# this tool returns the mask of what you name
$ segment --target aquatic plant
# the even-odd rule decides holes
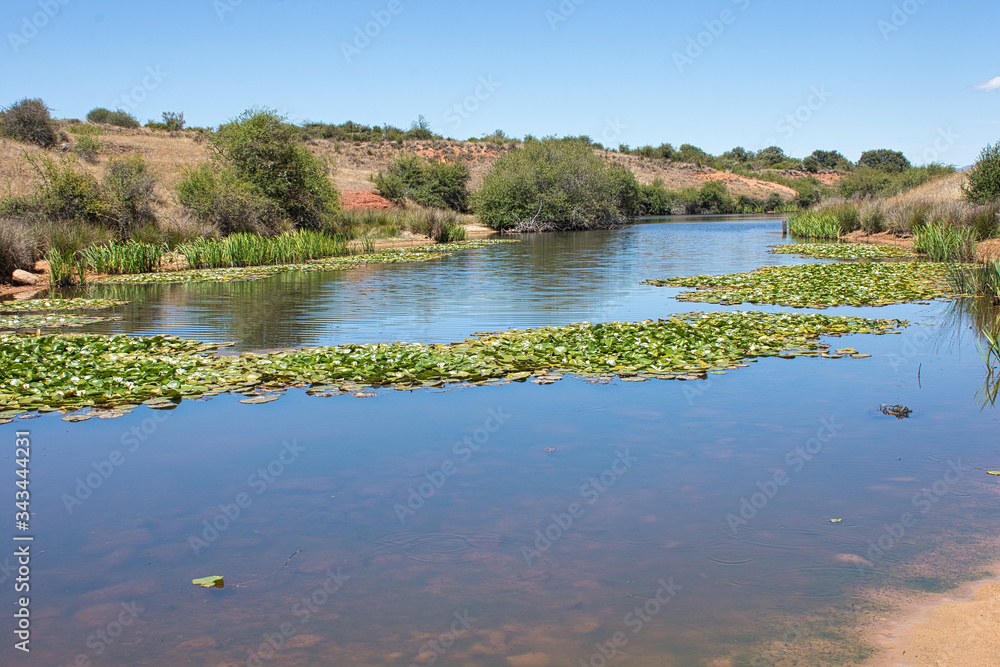
[[[345,238],[308,230],[300,230],[295,232],[273,237],[265,237],[249,233],[238,233],[219,239],[201,239],[179,246],[178,251],[183,255],[192,269],[206,269],[279,265],[345,255],[351,253]]]
[[[66,327],[78,327],[101,322],[122,320],[122,317],[105,317],[75,314],[20,314],[16,315],[0,315],[0,331],[9,332],[38,329]]]
[[[815,308],[838,306],[882,306],[895,303],[933,299],[947,295],[946,272],[942,265],[915,262],[872,263],[867,262],[820,264],[761,268],[749,273],[684,277],[662,280],[648,280],[645,284],[657,286],[694,287],[698,290],[677,295],[678,300],[730,305],[744,302]]]
[[[71,299],[34,299],[22,301],[14,301],[0,302],[0,313],[5,314],[49,312],[54,311],[77,310],[97,310],[126,305],[127,301],[118,300],[75,298]]]
[[[794,243],[782,245],[773,246],[770,252],[776,254],[793,254],[818,258],[845,259],[872,259],[906,257],[915,257],[915,253],[899,246],[866,244],[838,243]]]
[[[842,232],[839,222],[835,216],[828,214],[807,211],[790,216],[788,223],[789,234],[805,238],[832,239],[837,239],[841,236]]]
[[[969,227],[961,227],[942,222],[932,222],[914,228],[914,250],[929,255],[933,260],[941,262],[964,262],[973,259],[975,252],[975,230]]]
[[[539,378],[548,383],[562,374],[676,379],[695,379],[737,368],[742,361],[759,357],[794,357],[859,358],[853,348],[832,354],[819,337],[859,333],[878,334],[898,333],[907,325],[905,321],[826,316],[819,314],[775,314],[752,311],[679,314],[667,320],[627,323],[581,324],[490,333],[445,346],[402,343],[334,346],[258,355],[221,356],[214,353],[220,345],[160,336],[147,338],[90,335],[0,336],[0,418],[9,418],[16,411],[125,405],[151,401],[160,407],[170,407],[184,397],[208,396],[231,391],[253,394],[257,391],[306,386],[317,393],[361,386],[415,387]]]
[[[113,241],[104,245],[95,245],[85,248],[82,253],[90,270],[97,273],[114,275],[125,274],[148,273],[158,269],[165,251],[165,246],[145,243],[130,240],[123,242]]]

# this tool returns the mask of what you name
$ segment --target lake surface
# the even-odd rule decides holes
[[[997,494],[997,413],[977,399],[985,374],[972,324],[945,301],[874,309],[838,308],[825,313],[908,318],[913,324],[901,336],[851,336],[827,341],[873,355],[872,359],[767,359],[708,381],[589,382],[573,377],[546,387],[527,383],[316,398],[292,389],[276,404],[244,406],[236,395],[183,403],[169,413],[142,409],[121,419],[69,424],[52,415],[0,427],[6,465],[12,469],[14,431],[31,430],[34,550],[32,654],[25,664],[171,665],[706,665],[841,664],[865,657],[851,629],[886,611],[887,592],[943,590],[996,560]],[[780,217],[651,220],[620,231],[545,235],[419,264],[376,266],[346,272],[287,274],[252,283],[106,288],[93,294],[131,299],[120,321],[86,330],[238,341],[239,350],[383,341],[452,342],[481,331],[587,321],[636,321],[717,306],[676,302],[677,290],[642,286],[643,279],[735,271],[811,261],[766,251],[782,242]],[[915,412],[903,421],[879,413],[880,404],[905,404]],[[224,575],[225,589],[197,589],[192,578]]]

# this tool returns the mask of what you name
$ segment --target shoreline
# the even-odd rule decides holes
[[[992,576],[965,583],[947,593],[908,595],[899,603],[900,609],[895,613],[878,619],[878,623],[863,633],[868,642],[880,651],[865,663],[863,667],[913,667],[981,665],[997,664],[1000,659],[1000,637],[995,631],[997,620],[1000,616],[1000,572],[1000,561],[986,567]]]

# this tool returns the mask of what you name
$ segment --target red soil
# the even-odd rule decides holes
[[[386,199],[372,192],[357,190],[346,190],[341,192],[341,205],[344,210],[379,210],[392,208],[392,203]]]

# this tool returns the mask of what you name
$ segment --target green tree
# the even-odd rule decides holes
[[[912,166],[910,162],[902,152],[885,149],[877,149],[864,152],[856,164],[860,167],[867,167],[888,173],[899,173],[911,168]]]
[[[994,145],[988,145],[982,149],[978,160],[968,174],[968,183],[963,186],[963,193],[965,198],[972,203],[982,204],[1000,201],[1000,142]]]
[[[809,157],[814,158],[822,169],[849,171],[854,165],[839,152],[835,150],[828,151],[824,150],[815,150]]]
[[[50,148],[58,142],[58,130],[51,117],[49,107],[40,99],[24,99],[0,111],[0,133],[15,140],[40,146],[44,148]]]

